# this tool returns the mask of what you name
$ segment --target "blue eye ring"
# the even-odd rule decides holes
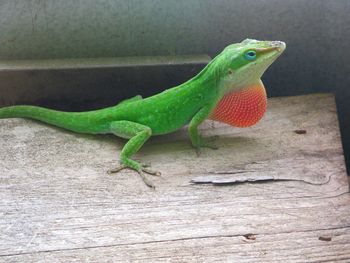
[[[245,53],[245,58],[250,61],[252,61],[256,59],[256,51],[252,50],[250,50]]]

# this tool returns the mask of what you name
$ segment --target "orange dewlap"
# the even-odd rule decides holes
[[[238,91],[232,92],[226,95],[221,99],[209,118],[216,121],[223,122],[230,125],[237,127],[247,127],[251,126],[255,124],[261,119],[264,114],[266,110],[266,101],[267,103],[266,92],[262,82],[254,85],[246,87]]]

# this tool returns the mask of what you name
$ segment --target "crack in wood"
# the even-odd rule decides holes
[[[243,237],[246,238],[246,236],[253,235],[250,233],[245,234],[219,235],[206,236],[188,237],[172,239],[162,240],[158,240],[141,242],[125,243],[106,245],[90,246],[84,247],[68,248],[60,249],[44,250],[29,252],[18,253],[4,254],[0,255],[0,257],[6,257],[24,255],[55,252],[67,251],[82,250],[90,249],[103,248],[123,246],[130,246],[137,245],[152,244],[172,242],[203,239],[227,238]],[[279,234],[307,233],[309,232],[322,231],[337,230],[346,229],[350,229],[350,225],[345,225],[347,226],[338,227],[324,228],[295,231],[286,231],[275,233],[255,233],[254,236],[262,235],[266,236],[271,235],[271,236]]]

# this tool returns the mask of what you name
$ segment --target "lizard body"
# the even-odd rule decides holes
[[[21,117],[34,119],[79,133],[100,134],[110,133],[122,138],[129,139],[123,148],[120,157],[121,166],[109,172],[116,172],[126,168],[134,169],[141,175],[147,185],[153,186],[144,175],[144,172],[156,175],[157,173],[150,170],[139,163],[130,158],[138,151],[150,136],[166,134],[177,130],[189,123],[189,133],[191,141],[194,147],[212,147],[198,133],[197,127],[207,118],[227,123],[234,126],[245,127],[253,125],[262,117],[266,107],[266,95],[264,87],[260,79],[263,73],[269,66],[285,49],[285,43],[277,41],[260,41],[247,39],[242,42],[228,46],[216,57],[197,75],[188,81],[176,87],[164,91],[151,97],[145,98],[138,96],[125,100],[114,106],[98,110],[83,112],[63,112],[35,106],[27,106],[23,105],[0,108],[0,118],[12,118]]]

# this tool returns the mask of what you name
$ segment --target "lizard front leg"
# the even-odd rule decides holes
[[[198,156],[200,153],[200,149],[201,147],[205,147],[213,149],[218,149],[218,147],[214,145],[209,141],[201,137],[198,131],[198,126],[207,118],[210,113],[212,109],[212,105],[207,105],[199,110],[194,116],[190,122],[189,125],[189,134],[192,144],[196,149],[196,152]]]
[[[154,188],[154,186],[147,178],[144,173],[147,173],[153,175],[159,175],[161,173],[150,170],[140,163],[130,158],[136,153],[149,138],[152,134],[152,131],[150,127],[137,123],[129,121],[115,121],[111,123],[109,128],[110,132],[119,137],[125,138],[130,140],[125,144],[122,150],[120,156],[120,161],[121,165],[114,169],[108,171],[108,173],[115,173],[127,168],[137,171],[147,186]]]

